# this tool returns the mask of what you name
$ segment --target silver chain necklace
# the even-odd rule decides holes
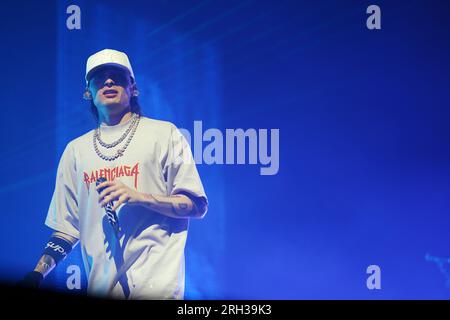
[[[97,130],[97,140],[101,146],[102,146],[109,149],[110,148],[112,148],[116,146],[124,140],[131,130],[135,124],[138,119],[139,118],[137,114],[133,114],[131,123],[130,124],[127,129],[121,137],[117,140],[109,144],[101,140],[101,132],[98,127]]]
[[[127,136],[129,131],[130,133],[127,139],[124,146],[118,149],[115,154],[111,156],[105,155],[102,153],[100,151],[97,144],[98,137],[100,131],[98,126],[95,131],[93,137],[93,142],[95,151],[99,157],[103,159],[108,161],[112,161],[123,155],[128,146],[132,139],[138,126],[140,120],[140,116],[136,114],[135,118],[125,133],[120,139],[119,137],[119,142],[116,141],[110,144],[104,143],[110,147],[106,147],[111,149],[111,144],[115,146]]]

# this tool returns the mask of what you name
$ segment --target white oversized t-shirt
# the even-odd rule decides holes
[[[184,251],[188,229],[188,219],[179,219],[168,217],[141,206],[125,204],[116,209],[121,230],[119,240],[115,235],[104,210],[98,202],[99,197],[95,182],[100,177],[104,177],[108,180],[118,179],[128,186],[144,193],[169,196],[182,192],[186,192],[194,197],[207,199],[188,144],[177,128],[172,123],[141,117],[139,125],[128,147],[122,156],[113,161],[102,160],[96,153],[93,146],[93,130],[69,142],[62,155],[57,172],[55,189],[45,223],[51,228],[80,239],[81,250],[88,281],[88,294],[99,296],[134,299],[182,299],[184,295]],[[101,138],[108,143],[117,140],[125,131],[132,122],[128,121],[122,124],[111,126],[101,125]],[[102,148],[103,154],[112,155],[118,147],[109,150]]]

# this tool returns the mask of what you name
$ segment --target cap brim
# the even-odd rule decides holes
[[[127,74],[131,76],[132,77],[131,73],[130,72],[127,68],[122,65],[114,63],[107,63],[95,67],[88,72],[85,78],[87,82],[91,79],[94,74],[102,69],[106,68],[110,67],[109,68],[113,67],[125,72]]]

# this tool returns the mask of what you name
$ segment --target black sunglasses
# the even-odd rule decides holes
[[[109,69],[105,70],[100,70],[94,73],[90,79],[88,83],[92,83],[94,87],[98,88],[102,88],[105,84],[106,80],[110,79],[113,80],[114,84],[120,86],[125,87],[133,83],[133,82],[130,76],[124,72],[120,70],[114,70]]]

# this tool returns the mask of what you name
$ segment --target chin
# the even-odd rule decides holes
[[[120,99],[110,99],[106,101],[102,101],[101,103],[104,107],[104,108],[108,109],[115,108],[120,108],[121,104],[121,103]]]
[[[106,104],[104,104],[105,109],[114,114],[118,114],[122,112],[128,108],[119,101],[116,102],[110,102]]]

